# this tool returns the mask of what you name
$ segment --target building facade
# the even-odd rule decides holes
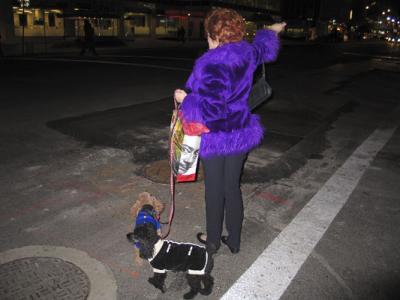
[[[259,27],[271,20],[280,20],[281,0],[215,0],[211,1],[199,0],[147,0],[143,1],[127,0],[0,0],[0,30],[3,45],[16,45],[20,43],[34,44],[51,42],[55,40],[72,41],[81,39],[84,35],[83,24],[85,19],[90,20],[96,35],[99,39],[110,38],[116,38],[128,41],[143,37],[172,39],[176,38],[179,29],[184,31],[186,39],[204,39],[203,23],[207,12],[214,7],[226,7],[236,9],[245,17],[250,36]]]

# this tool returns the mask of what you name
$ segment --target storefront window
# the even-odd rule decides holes
[[[124,28],[125,36],[128,38],[134,38],[134,36],[141,35],[149,35],[150,33],[149,22],[150,16],[147,14],[139,13],[135,13],[129,12],[124,15],[125,20],[124,24]]]
[[[179,21],[178,23],[178,19],[172,18],[168,18],[167,17],[166,22],[167,27],[178,27]]]
[[[156,21],[156,25],[157,23],[156,30],[156,34],[159,35],[166,35],[175,36],[180,23],[179,22],[179,17],[166,16],[164,15],[158,15]]]
[[[157,16],[156,21],[156,26],[159,27],[165,27],[166,25],[166,21],[165,16]]]
[[[99,27],[102,29],[106,30],[112,27],[112,25],[111,20],[107,19],[101,19],[99,23]]]
[[[163,16],[157,16],[157,27],[178,27],[179,23],[179,22],[178,18]]]
[[[43,25],[44,23],[44,11],[40,9],[34,9],[33,20],[33,25]]]
[[[62,11],[58,9],[54,9],[48,10],[41,8],[33,8],[25,9],[22,15],[23,10],[17,6],[13,8],[14,31],[16,36],[36,37],[51,36],[64,36],[64,21],[62,15]]]

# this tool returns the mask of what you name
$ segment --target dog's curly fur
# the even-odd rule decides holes
[[[164,204],[159,200],[158,199],[147,192],[142,192],[138,197],[132,206],[130,210],[130,211],[132,218],[136,218],[140,210],[143,206],[143,205],[148,204],[152,206],[158,215],[161,215],[164,209]]]
[[[138,195],[138,197],[133,204],[130,210],[130,214],[133,219],[136,219],[137,216],[142,207],[147,204],[152,206],[157,214],[161,215],[164,210],[165,207],[163,203],[158,199],[147,192],[143,192]],[[140,266],[143,264],[143,260],[140,256],[138,248],[134,248],[135,257],[135,261],[136,265]],[[158,232],[158,235],[161,236],[161,232]]]

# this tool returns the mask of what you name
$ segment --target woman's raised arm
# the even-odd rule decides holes
[[[256,35],[253,42],[253,45],[256,51],[256,59],[257,65],[262,63],[269,62],[276,60],[279,51],[280,45],[278,35],[285,27],[287,23],[277,23],[270,26],[265,30],[261,30],[257,31]]]

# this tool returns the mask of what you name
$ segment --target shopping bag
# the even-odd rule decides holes
[[[172,116],[170,132],[171,168],[177,182],[188,182],[196,180],[197,173],[199,152],[201,140],[201,134],[209,131],[205,126],[199,123],[186,123],[182,114],[178,109],[175,109]]]

